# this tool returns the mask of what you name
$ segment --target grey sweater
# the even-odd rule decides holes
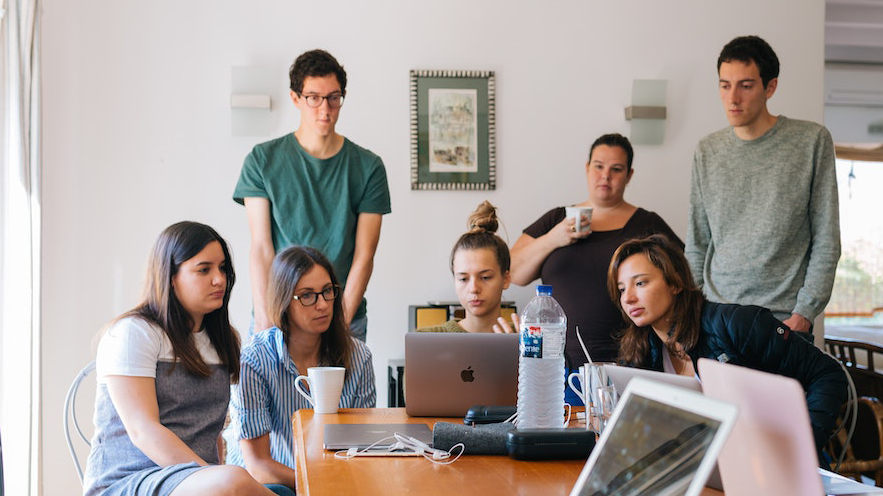
[[[759,139],[744,141],[736,136],[731,126],[709,135],[699,142],[694,154],[691,188],[690,216],[685,253],[696,281],[710,300],[723,303],[753,304],[769,308],[781,321],[795,312],[811,320],[821,313],[830,298],[836,266],[840,255],[838,199],[832,138],[827,130],[819,124],[779,116],[775,125]]]

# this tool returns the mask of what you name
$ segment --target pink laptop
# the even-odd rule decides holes
[[[798,381],[791,378],[701,358],[698,364],[704,395],[734,403],[740,411],[734,427],[718,458],[718,465],[724,492],[728,496],[758,496],[763,495],[792,496],[811,496],[824,494],[804,391]]]

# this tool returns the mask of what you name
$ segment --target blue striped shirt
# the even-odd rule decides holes
[[[239,447],[239,439],[251,439],[270,433],[271,458],[294,469],[292,424],[291,420],[293,413],[302,408],[312,408],[308,401],[295,390],[294,381],[300,374],[290,356],[282,331],[274,327],[256,334],[251,342],[242,350],[241,359],[240,382],[233,387],[230,412],[234,435],[231,443],[228,442],[226,463],[245,466]],[[376,404],[376,390],[372,356],[367,346],[360,341],[353,339],[354,347],[351,363],[345,378],[340,404],[340,408],[373,408]]]

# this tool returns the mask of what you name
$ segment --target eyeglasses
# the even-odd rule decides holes
[[[322,104],[323,100],[327,100],[330,108],[339,108],[343,105],[344,99],[344,95],[341,93],[333,93],[325,96],[323,96],[316,94],[305,94],[301,95],[305,100],[308,106],[312,108],[319,108]]]
[[[317,303],[320,293],[325,301],[332,301],[339,295],[340,287],[337,285],[332,285],[319,292],[305,292],[298,295],[294,295],[291,299],[297,300],[304,306],[311,306]]]

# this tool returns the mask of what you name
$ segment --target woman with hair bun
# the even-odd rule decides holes
[[[467,224],[469,230],[460,237],[453,247],[450,258],[450,268],[454,277],[455,289],[460,303],[465,310],[465,317],[458,321],[453,319],[441,325],[421,328],[417,332],[512,332],[501,318],[500,305],[503,291],[510,285],[510,255],[506,243],[495,233],[499,224],[496,214],[496,207],[484,200],[469,217]]]

